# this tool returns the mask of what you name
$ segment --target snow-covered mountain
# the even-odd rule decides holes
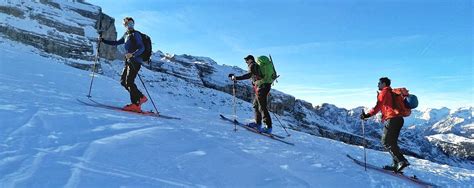
[[[232,114],[232,83],[226,78],[229,73],[244,73],[240,68],[218,64],[210,58],[187,55],[175,55],[156,52],[153,57],[153,62],[140,72],[152,96],[162,113],[182,117],[180,121],[163,120],[82,106],[74,98],[86,96],[90,80],[88,72],[92,68],[97,29],[105,30],[104,35],[107,39],[117,37],[112,18],[102,13],[99,7],[79,1],[41,1],[1,1],[0,8],[0,80],[2,91],[0,101],[0,134],[3,139],[0,143],[0,187],[62,187],[96,187],[102,185],[113,187],[124,185],[145,187],[162,186],[270,186],[302,187],[329,186],[409,186],[410,184],[375,173],[363,174],[361,169],[346,158],[345,153],[361,157],[362,151],[359,147],[347,145],[338,141],[356,145],[363,144],[361,122],[358,117],[363,107],[348,110],[329,104],[315,105],[275,90],[271,92],[271,109],[287,128],[291,128],[289,140],[296,143],[296,147],[286,146],[243,130],[234,133],[231,126],[217,118],[219,113]],[[449,165],[442,165],[411,157],[409,159],[413,164],[407,172],[442,186],[461,186],[470,185],[473,177],[473,140],[472,107],[455,110],[444,109],[429,109],[423,112],[416,111],[407,119],[401,135],[401,145],[404,152],[412,156]],[[101,47],[101,62],[92,95],[96,99],[109,104],[122,105],[129,99],[118,81],[123,63],[115,59],[117,51],[113,48]],[[365,123],[369,149],[369,162],[381,164],[390,163],[388,154],[375,150],[382,150],[380,143],[381,126],[379,120],[375,118]],[[238,108],[238,118],[250,121],[252,116],[251,99],[253,95],[249,82],[239,82],[237,86]],[[275,132],[285,134],[275,120]],[[150,103],[144,106],[151,110]]]

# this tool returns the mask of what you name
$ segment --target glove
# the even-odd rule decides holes
[[[126,54],[125,55],[126,59],[129,59],[133,57],[133,54],[132,53],[128,53]]]
[[[234,74],[229,74],[228,76],[231,80],[236,81],[236,78]]]
[[[360,119],[364,120],[365,119],[369,118],[370,116],[370,114],[366,114],[365,112],[362,112],[360,116]]]

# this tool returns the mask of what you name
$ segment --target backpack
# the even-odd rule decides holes
[[[137,32],[141,35],[142,41],[143,44],[145,49],[143,53],[139,56],[144,60],[142,61],[147,62],[151,61],[152,49],[152,45],[151,38],[147,35],[138,31],[135,30],[135,32]],[[136,38],[132,37],[133,40],[136,40],[134,39]]]
[[[396,89],[392,89],[393,109],[396,114],[405,117],[409,116],[411,113],[411,109],[415,109],[418,105],[418,101],[416,96],[408,93],[410,92],[405,88],[394,88]]]
[[[271,59],[270,59],[266,56],[259,56],[257,59],[256,63],[260,72],[261,76],[261,80],[258,81],[258,85],[260,85],[264,83],[268,83],[272,84],[278,77],[273,63]]]

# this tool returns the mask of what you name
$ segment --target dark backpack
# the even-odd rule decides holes
[[[140,55],[142,58],[144,62],[148,62],[152,60],[150,58],[152,54],[152,45],[151,38],[147,35],[138,31],[134,30],[137,32],[141,35],[142,41],[143,44],[145,49],[143,53]],[[132,36],[133,40],[135,40],[134,36],[133,38]]]

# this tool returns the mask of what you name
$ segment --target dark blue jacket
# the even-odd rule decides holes
[[[103,40],[104,43],[110,45],[119,45],[124,44],[124,47],[127,52],[127,53],[131,53],[134,55],[131,59],[132,62],[142,63],[143,61],[141,57],[140,56],[144,51],[145,49],[140,33],[136,31],[127,31],[119,40],[115,41]],[[132,36],[133,37],[135,38],[133,40]]]

